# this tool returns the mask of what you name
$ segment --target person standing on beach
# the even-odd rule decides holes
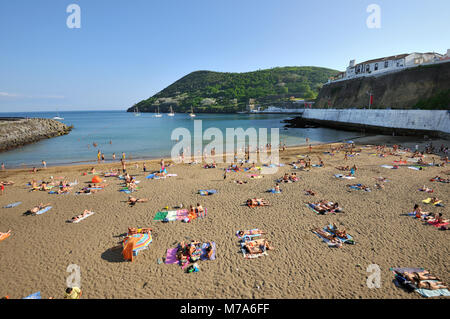
[[[1,165],[1,170],[5,170],[5,165],[3,162]]]
[[[122,166],[122,170],[125,175],[126,172],[126,165],[125,160],[122,159],[121,162]]]
[[[99,149],[97,155],[98,162],[100,162],[101,157],[101,153]]]
[[[3,195],[5,188],[5,187],[2,182],[0,185],[0,192],[1,190],[0,195]]]
[[[112,156],[113,161],[115,161],[116,157],[115,153],[113,153]]]
[[[42,162],[43,168],[46,168],[46,163],[43,159]]]
[[[312,147],[310,143],[309,145],[309,150],[310,154],[312,150]]]
[[[126,156],[124,152],[122,154],[122,160],[125,160]]]
[[[101,155],[101,160],[104,162],[105,161],[105,157],[103,153]]]

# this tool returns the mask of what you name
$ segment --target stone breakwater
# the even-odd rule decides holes
[[[33,118],[29,119],[23,118],[0,118],[0,151],[12,149],[44,139],[68,134],[72,128],[58,121],[50,119]]]

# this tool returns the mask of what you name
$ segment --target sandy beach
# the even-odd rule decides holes
[[[0,199],[0,232],[12,231],[11,236],[0,242],[0,296],[22,298],[39,290],[44,298],[62,298],[66,287],[67,268],[71,263],[80,266],[83,298],[336,298],[423,298],[416,293],[409,294],[393,285],[391,267],[423,267],[450,285],[448,233],[404,214],[411,212],[416,202],[426,211],[441,212],[449,219],[449,184],[428,181],[434,176],[449,177],[449,167],[427,167],[420,171],[409,169],[404,164],[398,169],[383,169],[382,164],[392,165],[398,156],[381,157],[368,155],[376,150],[364,147],[360,154],[345,161],[343,151],[333,156],[322,153],[330,149],[330,145],[317,145],[311,152],[305,147],[294,147],[280,153],[280,161],[285,164],[276,174],[257,179],[248,178],[249,172],[229,172],[225,181],[223,175],[226,164],[220,164],[214,169],[204,169],[202,165],[178,164],[167,169],[178,176],[159,180],[146,179],[141,162],[127,162],[128,173],[140,181],[140,190],[132,194],[138,198],[148,198],[149,202],[130,207],[126,202],[128,195],[119,191],[123,182],[114,177],[104,178],[108,185],[104,190],[92,195],[74,195],[91,181],[92,175],[82,175],[94,165],[51,167],[33,173],[24,169],[0,171],[0,181],[11,180],[16,184],[7,187]],[[175,247],[175,243],[192,239],[205,242],[214,241],[217,247],[215,260],[199,262],[199,273],[187,274],[177,265],[158,264],[157,260],[165,257],[167,249]],[[111,247],[118,245],[128,227],[152,227],[153,242],[131,262],[124,261],[120,250],[110,251]],[[235,231],[262,228],[275,248],[260,258],[244,260]],[[152,221],[155,214],[166,206],[170,208],[182,204],[186,207],[200,203],[209,210],[206,218],[196,219],[189,223],[178,221],[164,223]],[[330,223],[345,227],[357,244],[332,249],[310,230],[314,227],[324,227]],[[43,191],[31,191],[26,184],[32,180],[49,180],[51,176],[79,182],[68,195],[51,195]],[[425,145],[425,141],[416,142],[417,138],[375,136],[355,140],[358,149],[366,144],[399,143],[403,146]],[[304,205],[321,199],[338,202],[345,212],[332,215],[318,215]],[[288,164],[298,159],[297,155],[310,155],[313,164],[318,164],[317,154],[326,163],[324,168],[313,168],[307,172],[294,169]],[[381,288],[368,288],[366,282],[368,274],[367,267],[375,263],[381,268]],[[284,173],[296,172],[300,182],[281,184],[282,194],[266,193]],[[334,167],[355,164],[357,168],[355,180],[341,180],[333,176],[342,173]],[[23,215],[27,210],[41,202],[50,203],[53,208],[44,214],[35,216]],[[269,201],[272,206],[252,208],[245,206],[245,200],[259,196]],[[96,213],[76,225],[65,221],[82,213],[86,208]],[[421,201],[435,195],[444,202],[445,208],[426,205]],[[96,172],[121,168],[119,161],[115,164],[95,164]],[[388,178],[383,190],[374,189],[375,176]],[[363,183],[373,191],[350,190],[346,184]],[[149,172],[159,169],[159,161],[145,161]],[[217,193],[210,196],[199,196],[199,189],[216,189]],[[427,154],[424,161],[441,163],[440,156]],[[417,190],[424,185],[434,188],[432,195]],[[23,203],[13,208],[2,207],[18,201]],[[305,189],[315,190],[316,196],[305,195]],[[437,147],[449,141],[432,141]],[[235,180],[249,181],[241,186]]]

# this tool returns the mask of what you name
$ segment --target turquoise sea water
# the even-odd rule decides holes
[[[46,161],[48,165],[61,165],[79,163],[96,162],[98,149],[105,154],[106,160],[111,160],[112,153],[116,152],[116,159],[120,159],[122,152],[126,153],[127,158],[136,159],[170,157],[171,150],[176,141],[171,140],[172,131],[177,128],[188,128],[193,136],[194,120],[202,120],[203,133],[207,128],[216,127],[222,131],[225,140],[226,128],[264,128],[268,128],[268,140],[270,144],[270,128],[279,128],[280,143],[289,146],[305,144],[305,137],[309,138],[311,143],[331,142],[356,137],[358,133],[321,128],[293,129],[284,130],[281,121],[291,117],[290,115],[266,114],[199,114],[193,119],[187,114],[177,114],[173,117],[168,117],[166,113],[160,118],[155,118],[152,113],[142,113],[140,117],[124,111],[80,111],[78,112],[60,112],[59,116],[64,118],[63,122],[68,125],[73,125],[74,129],[67,135],[48,139],[16,149],[0,153],[0,161],[10,168],[24,165],[40,167],[42,159]],[[0,113],[0,116],[12,116],[52,118],[58,114],[54,112],[13,113]],[[211,141],[204,141],[205,145]],[[92,146],[95,141],[97,147]]]

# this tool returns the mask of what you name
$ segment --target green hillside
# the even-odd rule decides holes
[[[161,112],[168,112],[171,105],[175,112],[187,112],[193,107],[195,112],[233,112],[245,110],[251,98],[255,103],[264,106],[288,103],[291,98],[315,99],[323,83],[327,82],[330,76],[334,75],[339,71],[317,67],[278,67],[269,69],[243,73],[226,73],[207,71],[199,71],[193,72],[183,77],[153,96],[137,103],[128,109],[129,113],[133,111],[135,107],[141,112],[154,112],[157,106]]]

